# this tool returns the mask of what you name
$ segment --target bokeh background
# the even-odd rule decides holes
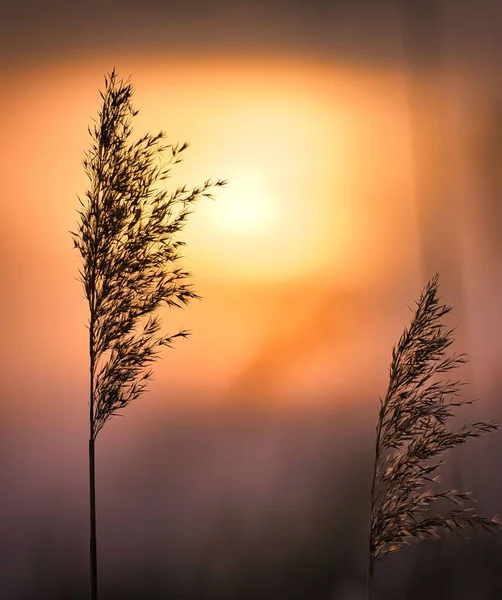
[[[103,599],[354,600],[363,598],[373,444],[379,397],[385,393],[391,350],[410,317],[409,309],[428,279],[438,270],[442,299],[455,307],[448,323],[458,327],[456,349],[472,356],[462,374],[478,403],[463,412],[460,419],[502,418],[500,360],[502,349],[502,137],[501,6],[496,0],[363,1],[311,0],[303,2],[237,0],[26,2],[3,5],[0,23],[0,266],[1,270],[0,597],[10,600],[86,598],[88,593],[87,382],[87,308],[77,276],[80,263],[68,231],[75,228],[77,203],[88,185],[80,162],[90,142],[86,128],[98,111],[104,74],[114,67],[135,84],[136,132],[166,130],[171,140],[191,142],[185,161],[173,171],[173,181],[194,185],[210,177],[231,180],[215,201],[202,201],[187,228],[185,261],[203,298],[183,311],[164,312],[165,329],[190,328],[194,335],[163,354],[148,394],[106,425],[97,440],[98,547],[100,587]],[[375,581],[375,599],[494,599],[502,597],[502,538],[479,533],[470,541],[448,538],[403,550],[379,563]],[[502,435],[495,434],[449,454],[444,483],[474,491],[484,514],[502,514]]]

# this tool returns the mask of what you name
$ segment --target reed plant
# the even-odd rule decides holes
[[[114,68],[105,79],[105,91],[100,93],[102,105],[93,127],[88,129],[93,142],[82,163],[91,184],[80,204],[78,230],[72,233],[74,245],[80,252],[83,262],[80,277],[89,306],[89,475],[90,509],[90,598],[96,600],[98,595],[97,576],[96,498],[95,475],[95,438],[107,421],[144,392],[152,373],[151,365],[158,359],[162,346],[171,347],[177,338],[189,336],[185,329],[173,334],[163,334],[158,311],[162,306],[181,307],[198,297],[187,280],[190,274],[179,266],[180,251],[185,242],[177,239],[199,197],[212,197],[212,189],[226,185],[226,181],[206,181],[202,186],[191,188],[181,186],[170,192],[166,187],[172,165],[180,162],[188,144],[167,144],[164,131],[154,135],[148,133],[133,141],[132,119],[139,113],[132,104],[133,86],[130,81],[119,80]]]
[[[489,518],[476,514],[471,493],[451,489],[441,490],[438,471],[444,461],[440,457],[444,452],[498,428],[495,422],[476,422],[456,428],[448,428],[447,424],[454,416],[455,409],[473,402],[462,398],[463,382],[447,379],[442,376],[465,363],[468,357],[464,354],[446,354],[454,339],[454,330],[446,327],[441,321],[451,310],[450,306],[440,305],[438,295],[438,274],[426,285],[417,303],[410,325],[405,329],[392,353],[387,393],[380,403],[376,434],[373,476],[371,492],[371,518],[369,538],[367,584],[367,600],[371,598],[371,589],[375,563],[384,556],[416,540],[438,537],[445,532],[461,533],[467,526],[492,531],[502,529],[502,523],[496,518]]]

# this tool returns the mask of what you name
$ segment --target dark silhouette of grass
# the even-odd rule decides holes
[[[156,311],[163,305],[182,307],[197,296],[186,280],[190,274],[176,266],[181,257],[179,251],[183,243],[175,237],[183,228],[195,202],[202,196],[211,197],[210,189],[227,184],[222,180],[212,183],[208,179],[202,186],[188,189],[185,185],[170,193],[160,185],[169,177],[171,165],[181,161],[181,155],[188,145],[163,144],[166,137],[162,131],[156,135],[146,134],[134,143],[131,138],[133,132],[131,121],[139,113],[132,105],[133,85],[118,79],[114,69],[105,79],[105,92],[100,92],[102,104],[98,119],[90,133],[93,142],[82,163],[91,183],[85,201],[81,200],[80,221],[77,232],[72,234],[75,246],[84,260],[80,276],[89,305],[90,402],[89,408],[90,554],[91,599],[97,599],[97,555],[95,489],[95,438],[107,420],[143,393],[152,374],[150,367],[158,357],[161,346],[171,347],[176,338],[188,336],[188,331],[183,330],[171,335],[161,335],[161,323]],[[166,163],[160,161],[166,151],[170,154]]]
[[[445,356],[446,351],[453,341],[453,330],[447,330],[440,319],[451,311],[451,307],[438,304],[438,274],[427,285],[419,298],[410,326],[406,328],[393,352],[387,393],[381,404],[376,431],[375,456],[371,497],[371,518],[367,583],[367,598],[370,598],[374,564],[380,558],[415,540],[430,537],[436,538],[444,531],[458,532],[466,527],[479,527],[491,531],[502,528],[502,524],[498,519],[479,516],[467,503],[472,500],[469,492],[462,492],[452,489],[440,492],[436,487],[440,477],[436,473],[442,462],[436,458],[445,451],[499,428],[495,422],[476,422],[456,430],[447,430],[447,420],[454,416],[454,408],[474,402],[458,399],[463,385],[460,381],[436,379],[436,375],[446,373],[466,362],[465,354]],[[446,503],[454,506],[444,511],[429,512],[438,503]]]

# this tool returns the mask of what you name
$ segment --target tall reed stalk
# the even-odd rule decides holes
[[[393,350],[387,393],[381,402],[376,431],[375,451],[371,499],[371,519],[369,539],[366,599],[370,600],[374,566],[381,557],[398,549],[414,540],[432,537],[437,539],[440,533],[446,531],[458,532],[468,526],[491,530],[502,529],[502,523],[497,519],[478,516],[470,504],[473,500],[470,492],[462,492],[452,489],[442,491],[438,489],[439,476],[436,472],[444,461],[437,458],[443,452],[499,428],[495,422],[477,422],[452,430],[446,429],[447,421],[454,416],[454,408],[474,402],[460,399],[463,383],[437,378],[466,362],[466,354],[446,356],[446,351],[453,342],[453,330],[447,329],[441,322],[441,318],[450,313],[451,307],[438,304],[438,274],[426,286],[418,301],[409,327],[405,329],[397,345]]]
[[[80,219],[77,232],[72,234],[75,247],[80,251],[83,261],[80,277],[89,305],[89,389],[90,585],[90,599],[98,600],[95,465],[95,438],[108,419],[142,394],[152,374],[151,364],[159,358],[159,351],[164,346],[171,347],[176,338],[189,336],[186,329],[170,335],[161,335],[161,321],[156,311],[163,306],[182,307],[197,296],[186,280],[190,274],[177,266],[183,244],[176,236],[183,228],[195,202],[202,196],[211,197],[210,189],[227,184],[222,179],[212,184],[210,180],[192,189],[182,186],[169,193],[162,184],[170,175],[170,165],[181,162],[181,155],[188,145],[165,144],[165,133],[147,134],[132,142],[132,120],[139,112],[132,106],[133,86],[129,81],[118,80],[115,69],[105,79],[105,92],[100,92],[102,104],[93,128],[88,128],[92,139],[91,149],[85,155],[83,165],[91,184],[83,202],[80,198]],[[160,162],[167,153],[167,162]]]

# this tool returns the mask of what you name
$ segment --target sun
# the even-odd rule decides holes
[[[236,173],[225,192],[220,194],[217,202],[210,214],[212,223],[220,233],[227,235],[246,236],[261,235],[272,230],[276,224],[280,212],[279,199],[267,186],[264,178],[259,171],[248,169]]]
[[[271,283],[322,278],[350,280],[376,275],[375,262],[380,261],[380,253],[369,251],[380,223],[386,222],[375,208],[395,183],[395,177],[379,192],[371,178],[360,175],[367,170],[379,178],[384,158],[367,141],[368,126],[374,127],[375,115],[361,99],[367,97],[356,73],[305,69],[295,65],[288,69],[253,63],[245,73],[231,65],[222,67],[208,78],[204,111],[200,111],[201,70],[186,79],[188,71],[183,71],[185,93],[182,104],[170,106],[171,111],[180,117],[173,120],[172,139],[189,139],[191,147],[190,158],[174,170],[171,186],[223,177],[229,184],[214,191],[214,200],[203,198],[198,202],[183,234],[186,245],[182,252],[191,272],[206,279],[250,283]],[[174,97],[169,90],[179,85],[175,78],[151,93],[150,115],[165,114],[165,99]],[[389,114],[395,112],[384,94],[381,104]],[[145,121],[146,130],[154,130],[155,122],[152,117],[151,125]],[[389,122],[385,113],[382,118],[386,128]],[[392,138],[385,128],[386,140]]]

